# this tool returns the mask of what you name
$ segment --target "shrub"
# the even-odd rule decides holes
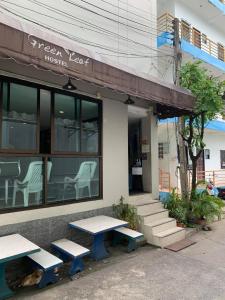
[[[176,191],[176,189],[173,189],[171,194],[169,196],[168,200],[165,201],[164,206],[169,212],[169,216],[176,219],[178,223],[187,224],[187,206],[184,200],[180,197]]]
[[[124,203],[124,198],[121,196],[120,200],[118,205],[114,204],[113,207],[114,216],[117,218],[125,221],[128,222],[130,228],[134,230],[136,230],[138,227],[139,220],[136,207],[126,203]]]
[[[208,222],[212,222],[215,217],[221,218],[222,210],[223,207],[225,206],[223,201],[219,198],[214,196],[211,196],[203,192],[204,193],[199,194],[195,193],[192,197],[191,206],[191,211],[193,218],[200,219],[205,219],[207,223]]]

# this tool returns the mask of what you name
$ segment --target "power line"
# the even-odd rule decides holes
[[[120,21],[116,21],[116,20],[109,17],[103,15],[90,9],[84,7],[84,6],[77,4],[74,3],[69,0],[63,0],[66,2],[74,6],[78,7],[82,9],[98,16],[106,19],[116,23],[122,25],[126,27],[132,28],[133,30],[138,31],[149,34],[153,34],[151,32],[141,29],[138,28],[131,25],[128,25]]]
[[[123,39],[133,43],[137,45],[140,45],[151,50],[156,51],[165,55],[166,55],[165,52],[163,52],[159,50],[157,50],[146,45],[135,41],[119,35],[119,37]],[[91,43],[92,42],[86,43],[89,41],[82,40],[85,41],[85,44],[90,44],[88,45],[99,47],[105,50],[113,52],[118,53],[118,50],[112,48],[100,46],[99,44]],[[41,24],[38,20],[37,22],[39,23],[33,22],[30,18],[29,20],[26,16],[24,17],[20,14],[14,10],[17,16],[21,17],[30,22],[32,22],[36,24],[36,25],[40,25]],[[137,56],[143,57],[144,56],[150,56],[148,55],[139,55],[130,53],[130,54],[123,52],[120,51],[121,54]],[[60,20],[51,16],[43,14],[40,15],[43,15],[52,18],[59,21],[68,23],[68,22],[64,21],[65,20]],[[55,28],[50,27],[45,24],[43,26],[48,29],[50,29],[56,31]],[[37,12],[35,13],[41,14],[38,12],[31,9],[25,8],[26,9],[30,11]],[[5,7],[2,6],[2,8],[11,13],[11,11]],[[107,33],[113,34],[117,36],[117,34],[106,30]],[[68,37],[68,34],[62,31],[57,31],[64,34]],[[15,4],[5,0],[2,1],[6,2],[15,5]],[[68,24],[70,24],[75,26],[79,26],[78,25],[71,23]],[[70,35],[69,35],[71,39],[71,36],[73,37],[75,36]],[[30,1],[34,2],[31,0],[30,0]],[[80,42],[82,42],[81,39]]]
[[[129,10],[123,8],[119,6],[117,6],[105,0],[100,0],[98,1],[102,1],[102,2],[107,4],[113,7],[118,8],[118,9],[126,12],[140,18],[149,22],[149,21],[152,22],[150,19],[146,18],[143,16],[135,13]],[[143,11],[144,12],[150,16],[154,16],[152,17],[157,18],[157,15],[149,13],[148,11]],[[129,4],[130,7],[133,7],[131,6],[133,5]],[[138,9],[140,11],[142,11],[141,9],[135,8]],[[123,3],[122,0],[121,2]]]
[[[126,20],[127,21],[132,22],[138,25],[140,25],[149,29],[150,28],[156,31],[157,31],[157,29],[136,21],[126,17],[121,16],[117,14],[103,8],[93,4],[88,1],[84,0],[79,0],[93,7],[108,13],[120,18],[121,20],[121,18]],[[68,2],[72,4],[72,2],[70,1],[64,0],[64,2]]]
[[[65,20],[62,20],[50,15],[38,12],[30,8],[25,7],[14,3],[6,0],[1,0],[4,2],[14,6],[22,8],[22,9],[37,13],[38,14],[55,20],[68,24],[79,27],[83,29],[91,30],[94,31],[93,29],[82,27],[76,24],[69,22]],[[73,17],[73,19],[76,19],[80,22],[86,24],[86,25],[94,28],[99,29],[100,32],[98,33],[105,33],[113,35],[121,38],[122,39],[127,40],[134,43],[137,43],[137,42],[131,39],[129,39],[121,35],[119,35],[113,32],[114,31],[107,30],[101,27],[97,26],[93,24],[83,20],[79,18]],[[141,43],[138,44],[140,44],[144,46],[148,46]],[[30,1],[36,4],[36,3],[31,0],[27,0]],[[58,13],[60,14],[59,11]],[[96,30],[95,32],[97,32]]]
[[[136,10],[144,12],[144,13],[148,14],[150,13],[146,10],[144,10],[131,4],[129,4],[129,6],[135,8]],[[121,0],[117,0],[120,2],[124,4],[125,5],[127,4]]]
[[[46,29],[54,32],[58,34],[60,33],[62,35],[72,40],[80,43],[98,48],[112,52],[117,53],[118,53],[118,50],[114,48],[107,47],[100,44],[94,43],[92,43],[86,40],[79,38],[76,37],[63,31],[57,30],[54,28],[44,23],[41,23],[38,19],[38,21],[33,19],[33,20],[30,19],[25,16],[23,16],[20,14],[19,14],[14,10],[13,14],[27,21],[35,24],[36,25],[41,26]],[[13,13],[11,11],[1,5],[0,6],[0,7],[9,12],[9,13]],[[121,54],[127,54],[126,52],[122,52],[120,51]],[[157,51],[156,49],[155,51]]]

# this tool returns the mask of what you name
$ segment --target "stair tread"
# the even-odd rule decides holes
[[[146,200],[146,202],[144,201],[145,202],[138,204],[140,203],[136,203],[135,206],[138,207],[149,205],[157,203],[161,202],[160,201],[154,200]]]
[[[156,236],[160,238],[166,237],[173,234],[177,232],[184,231],[184,229],[180,227],[175,227],[171,229],[170,229],[154,234],[154,236]]]
[[[151,213],[147,212],[143,213],[138,213],[139,216],[143,217],[147,216],[145,217],[157,214],[162,212],[169,211],[166,209],[158,209],[160,210],[156,210],[156,211]]]
[[[163,218],[159,219],[159,220],[144,224],[147,226],[154,227],[167,223],[171,222],[175,220],[174,218]]]

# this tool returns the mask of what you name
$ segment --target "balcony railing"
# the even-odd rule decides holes
[[[208,36],[204,33],[203,33],[196,28],[192,26],[192,25],[185,21],[181,20],[179,23],[179,32],[180,38],[184,40],[197,47],[205,52],[218,59],[225,62],[225,46],[222,44],[218,42],[213,41],[207,37]],[[174,17],[168,13],[164,14],[158,18],[158,35],[160,35],[165,32],[168,33],[173,33],[173,23]]]

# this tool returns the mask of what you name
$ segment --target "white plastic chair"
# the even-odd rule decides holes
[[[42,189],[43,189],[43,162],[41,161],[30,162],[27,173],[23,181],[19,181],[18,179],[14,180],[13,201],[13,208],[15,205],[16,197],[16,193],[20,191],[23,193],[24,203],[24,207],[28,207],[29,195],[30,194],[34,193],[37,204],[40,202]],[[47,179],[49,181],[52,166],[52,162],[48,162]]]
[[[81,163],[79,170],[77,174],[74,178],[66,177],[64,179],[64,191],[73,184],[76,192],[76,199],[79,199],[80,197],[80,190],[86,187],[88,188],[88,193],[90,198],[91,196],[91,181],[95,173],[96,167],[97,167],[97,163],[94,161],[86,161]]]

